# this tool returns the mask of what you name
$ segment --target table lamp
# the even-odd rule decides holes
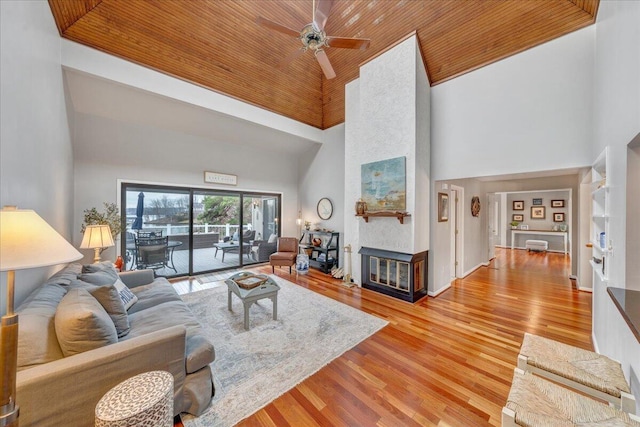
[[[82,249],[94,249],[94,263],[97,263],[101,261],[101,253],[104,248],[114,246],[114,242],[109,225],[90,225],[86,227],[80,247]]]
[[[32,210],[19,210],[14,206],[8,206],[0,210],[0,271],[7,271],[7,306],[6,313],[1,319],[0,342],[1,346],[0,371],[2,382],[0,390],[0,426],[12,426],[17,424],[19,409],[15,402],[18,337],[18,315],[14,313],[14,296],[15,270],[27,269],[61,264],[77,260],[83,256],[37,214]]]

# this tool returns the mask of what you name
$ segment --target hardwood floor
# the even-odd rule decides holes
[[[575,290],[569,278],[570,257],[556,253],[529,253],[522,250],[496,249],[496,257],[488,267],[482,267],[463,279],[456,280],[452,287],[435,298],[427,297],[415,304],[400,301],[365,289],[342,287],[337,280],[314,270],[307,276],[288,275],[288,269],[276,269],[277,275],[309,289],[387,320],[388,325],[255,414],[241,422],[239,426],[290,426],[311,425],[334,426],[413,426],[435,425],[468,426],[500,425],[500,412],[507,398],[517,355],[525,331],[591,350],[591,294]],[[203,286],[193,279],[175,283],[182,292]],[[263,273],[272,273],[269,265],[253,269]]]

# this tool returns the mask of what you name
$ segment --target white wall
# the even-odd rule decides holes
[[[73,160],[65,102],[62,73],[60,65],[60,38],[47,1],[0,1],[0,205],[16,205],[21,208],[34,210],[64,237],[70,239],[73,214]],[[45,278],[60,267],[51,267],[16,272],[16,306]],[[0,312],[4,313],[6,308],[5,295],[6,273],[1,276],[3,286],[0,290]]]
[[[314,225],[340,232],[340,244],[343,249],[346,244],[344,240],[344,213],[351,210],[352,206],[345,206],[344,187],[345,158],[344,147],[345,124],[340,124],[325,131],[323,135],[323,143],[303,154],[300,159],[299,166],[299,208],[303,221],[310,221]],[[321,220],[317,213],[317,202],[324,197],[329,198],[333,205],[333,216],[327,220]],[[340,267],[346,265],[342,249],[340,249]]]
[[[159,129],[155,127],[121,122],[84,114],[77,114],[75,119],[74,146],[75,168],[75,192],[73,240],[78,246],[81,240],[80,227],[82,223],[82,211],[92,207],[102,208],[103,202],[120,202],[117,198],[118,180],[211,188],[234,189],[282,193],[282,236],[297,236],[298,188],[298,160],[294,155],[249,148],[186,134]],[[202,176],[205,170],[238,175],[238,186],[228,186],[205,184]],[[115,250],[111,249],[102,254],[104,259],[114,259]],[[89,253],[84,260],[89,260]]]
[[[627,145],[640,131],[640,24],[640,2],[622,1],[600,2],[596,27],[595,53],[594,140],[591,158],[593,162],[606,145],[610,147],[610,167],[607,173],[607,183],[610,187],[610,238],[615,252],[608,259],[611,267],[608,286],[626,288],[625,268],[626,224],[626,155]],[[613,304],[605,289],[606,284],[594,279],[593,287],[594,337],[596,346],[601,352],[621,361],[626,375],[631,376],[634,394],[640,398],[640,386],[637,382],[637,377],[640,372],[640,345]]]
[[[592,160],[589,145],[592,138],[591,122],[592,110],[594,44],[595,28],[591,26],[541,45],[436,86],[432,88],[432,179],[437,180],[500,175],[512,173],[551,170],[590,165]]]

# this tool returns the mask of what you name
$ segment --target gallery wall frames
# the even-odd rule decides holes
[[[522,214],[513,214],[512,217],[512,221],[516,221],[520,222],[524,221],[524,215]]]
[[[532,205],[537,206],[542,206],[543,204],[543,199],[541,198],[533,198],[532,201]]]
[[[555,213],[554,212],[553,217],[554,222],[564,222],[565,220],[565,214],[563,213]]]
[[[513,201],[513,210],[524,210],[524,201],[520,200],[518,201]]]
[[[545,219],[545,207],[543,206],[532,206],[531,209],[531,219]]]
[[[551,200],[551,207],[554,208],[561,208],[565,207],[565,200],[563,199],[559,200]]]

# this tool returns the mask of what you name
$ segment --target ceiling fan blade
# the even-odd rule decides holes
[[[336,75],[324,50],[316,50],[315,55],[321,67],[326,78],[329,79],[336,77]]]
[[[256,23],[257,23],[271,29],[297,38],[300,37],[300,32],[284,26],[268,19],[261,17],[256,18]]]
[[[334,37],[328,36],[326,42],[326,44],[331,47],[342,48],[355,49],[359,49],[364,50],[368,48],[370,44],[370,39],[354,38],[338,37]]]
[[[333,4],[333,0],[318,0],[318,4],[315,11],[313,18],[313,23],[317,30],[323,31],[331,9]]]
[[[305,52],[305,48],[301,48],[294,51],[282,60],[278,65],[278,69],[282,70],[291,62]]]

